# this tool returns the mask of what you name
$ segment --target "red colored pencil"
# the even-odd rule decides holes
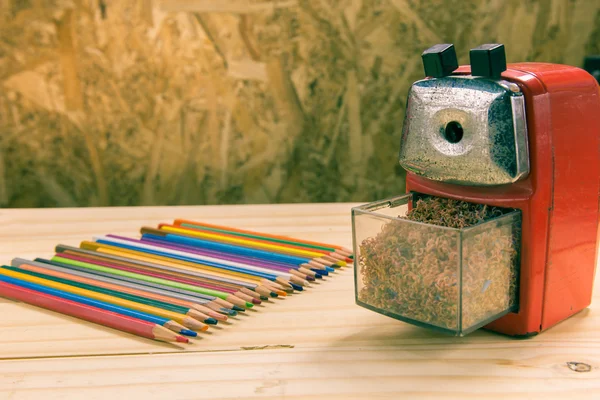
[[[0,296],[8,298],[67,315],[139,336],[160,341],[188,343],[188,339],[156,324],[98,308],[79,303],[5,282],[0,282]]]
[[[239,236],[240,233],[245,233],[232,230],[228,232],[211,230],[209,225],[205,230],[202,225],[196,225],[193,227],[186,225],[165,224],[163,223],[159,225],[159,231],[163,226],[170,227],[179,227],[179,228],[191,231],[205,231],[214,235],[218,236],[234,238],[242,238],[250,242],[269,244],[274,244],[282,248],[301,250],[309,250],[313,252],[322,254],[321,258],[328,263],[334,264],[338,261],[342,261],[351,263],[352,259],[334,251],[312,248],[308,249],[300,243],[293,244],[291,243],[273,242],[269,237],[259,237]]]
[[[236,305],[243,307],[245,306],[246,301],[252,301],[252,303],[260,304],[260,300],[252,299],[245,300],[240,297],[240,293],[233,289],[216,285],[212,285],[190,277],[185,278],[179,277],[172,273],[154,271],[155,269],[148,267],[130,267],[108,262],[104,262],[86,259],[87,258],[72,255],[59,253],[58,256],[84,262],[87,262],[115,269],[167,280],[174,282],[182,283],[213,290],[217,290],[225,293],[229,293],[227,300]],[[247,296],[242,293],[241,296]]]
[[[341,246],[335,245],[312,241],[280,235],[271,234],[219,225],[202,222],[183,219],[176,219],[173,223],[173,225],[182,226],[186,224],[199,227],[202,226],[218,231],[225,231],[236,232],[239,234],[244,234],[250,237],[254,236],[255,237],[269,238],[276,242],[280,243],[297,244],[302,243],[311,248],[330,248],[336,250],[341,255],[347,257],[353,255],[352,251]]]

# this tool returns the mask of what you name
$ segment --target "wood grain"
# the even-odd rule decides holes
[[[300,398],[433,398],[455,399],[545,398],[597,398],[600,391],[600,313],[592,307],[534,338],[517,340],[480,330],[464,338],[449,337],[396,321],[360,308],[354,304],[353,271],[349,268],[304,293],[271,303],[203,336],[191,346],[181,347],[149,341],[6,300],[0,302],[0,398],[21,399],[107,398],[117,396],[124,398]],[[308,238],[350,246],[350,204],[114,208],[34,210],[0,210],[0,261],[7,262],[14,257],[49,256],[57,242],[75,244],[96,234],[111,232],[134,235],[142,224],[152,225],[181,217]],[[591,366],[590,372],[576,372],[568,368],[567,362],[582,362]],[[593,301],[599,302],[597,290]]]

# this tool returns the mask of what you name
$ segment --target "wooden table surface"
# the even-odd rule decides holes
[[[0,298],[0,399],[50,399],[83,398],[87,400],[111,398],[138,399],[269,398],[366,398],[521,399],[525,398],[562,399],[600,399],[600,314],[593,306],[537,337],[525,340],[516,340],[485,331],[478,331],[464,338],[449,337],[378,315],[354,305],[352,268],[348,268],[302,294],[275,301],[239,317],[228,326],[223,324],[190,346],[182,347],[150,341]],[[21,210],[0,210],[0,262],[8,263],[15,256],[31,258],[50,255],[57,243],[75,245],[98,234],[115,233],[134,236],[141,225],[153,225],[182,217],[351,246],[350,204],[170,207]],[[582,362],[591,366],[590,372],[575,372],[568,367],[568,362]],[[597,305],[599,288],[597,278],[594,300]]]

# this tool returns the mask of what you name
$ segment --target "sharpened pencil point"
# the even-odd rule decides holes
[[[250,302],[246,302],[245,304],[246,308],[251,308],[255,305],[254,304]]]
[[[259,299],[254,298],[250,301],[252,301],[252,303],[258,305],[262,303],[263,302]]]
[[[264,301],[268,300],[268,297],[266,296],[261,295],[260,298],[260,299]]]
[[[243,312],[245,311],[245,308],[234,305],[233,304],[233,309],[234,311]]]
[[[186,329],[181,329],[179,333],[183,335],[189,336],[192,337],[197,337],[197,333],[194,331]]]
[[[316,273],[315,276],[316,279],[322,279],[323,277],[323,275],[318,273]]]
[[[208,318],[204,320],[204,323],[211,325],[217,325],[218,323],[218,321],[214,318],[210,317],[212,318]]]
[[[330,272],[334,272],[335,270],[335,269],[330,267],[326,267],[326,271]]]
[[[315,277],[310,276],[306,276],[306,280],[311,281],[315,281]]]
[[[185,343],[189,343],[189,339],[185,337],[181,336],[176,336],[176,341],[178,342]]]
[[[233,316],[237,316],[237,311],[235,310],[225,308],[221,308],[220,311],[228,315]]]
[[[299,291],[303,291],[303,287],[294,283],[290,283],[292,282],[288,283],[291,285],[293,289]]]
[[[270,296],[274,298],[277,298],[279,295],[278,294],[274,292],[270,292]]]

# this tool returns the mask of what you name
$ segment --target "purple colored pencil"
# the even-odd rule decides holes
[[[217,258],[229,261],[244,263],[249,265],[288,273],[290,269],[296,269],[300,266],[296,265],[292,266],[270,261],[260,260],[235,254],[220,252],[213,250],[202,249],[197,247],[178,244],[168,244],[162,241],[150,239],[136,239],[110,234],[105,236],[136,243],[146,244],[164,248],[166,249],[182,251],[194,254]]]
[[[270,266],[283,269],[298,268],[298,264],[291,264],[272,261],[230,253],[182,244],[178,244],[154,239],[142,238],[140,242],[145,242],[149,244],[176,249],[182,249],[182,251],[186,251],[198,254],[204,254],[207,256],[211,256],[258,266],[269,268]]]

